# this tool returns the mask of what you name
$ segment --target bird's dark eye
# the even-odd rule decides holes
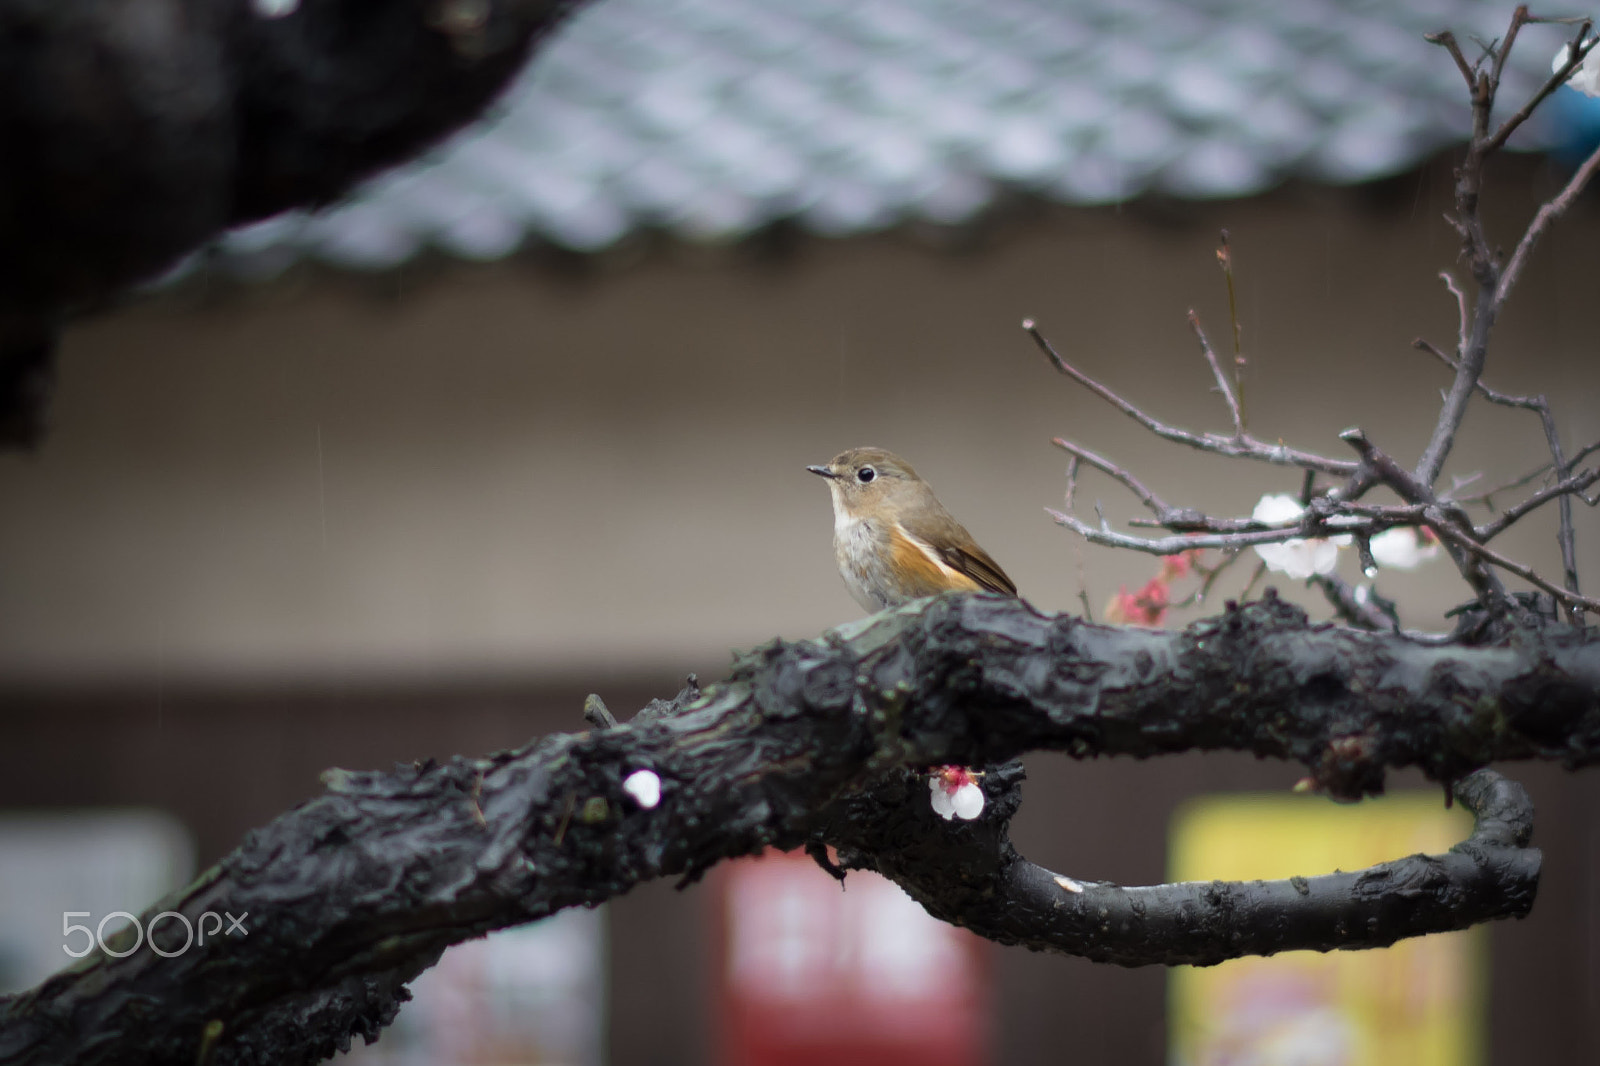
[[[873,481],[878,474],[872,466],[864,466],[858,471],[857,476],[858,480],[864,484]]]

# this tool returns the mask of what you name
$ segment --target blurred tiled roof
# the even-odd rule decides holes
[[[954,225],[975,216],[1006,186],[1070,204],[1101,204],[1156,191],[1183,198],[1237,197],[1259,192],[1291,176],[1344,184],[1400,172],[1463,134],[1467,125],[1465,85],[1445,51],[1424,42],[1422,34],[1449,27],[1463,40],[1498,37],[1510,17],[1507,0],[679,0],[601,0],[583,11],[509,90],[495,113],[423,160],[369,183],[344,204],[315,216],[291,214],[228,235],[219,248],[222,263],[248,276],[271,275],[302,255],[369,270],[398,265],[428,245],[465,258],[496,259],[535,239],[586,252],[604,249],[638,226],[663,229],[687,239],[725,241],[786,217],[821,235],[861,234],[913,218]],[[1514,52],[1507,92],[1522,93],[1546,76],[1559,39],[1556,27],[1529,27]]]

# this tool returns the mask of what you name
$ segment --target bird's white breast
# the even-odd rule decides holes
[[[886,560],[881,544],[882,532],[872,522],[850,515],[842,508],[835,508],[834,545],[837,565],[851,595],[867,611],[876,612],[889,605],[886,595],[889,575],[885,572]]]

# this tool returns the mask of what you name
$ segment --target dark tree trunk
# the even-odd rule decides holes
[[[404,161],[479,115],[574,4],[571,0],[385,0],[307,0],[285,18],[261,18],[250,0],[9,0],[0,6],[0,447],[36,444],[42,434],[51,336],[66,317],[101,305],[125,287],[158,274],[225,229],[291,208],[326,205],[381,168]]]

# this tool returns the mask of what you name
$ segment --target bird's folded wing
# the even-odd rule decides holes
[[[964,579],[981,589],[1016,596],[1016,586],[996,562],[975,543],[962,527],[947,519],[950,530],[924,531],[896,522],[897,531],[944,573],[957,578],[955,584],[960,585]],[[963,547],[949,546],[956,541],[963,543]],[[938,542],[944,542],[946,547],[934,547]]]

